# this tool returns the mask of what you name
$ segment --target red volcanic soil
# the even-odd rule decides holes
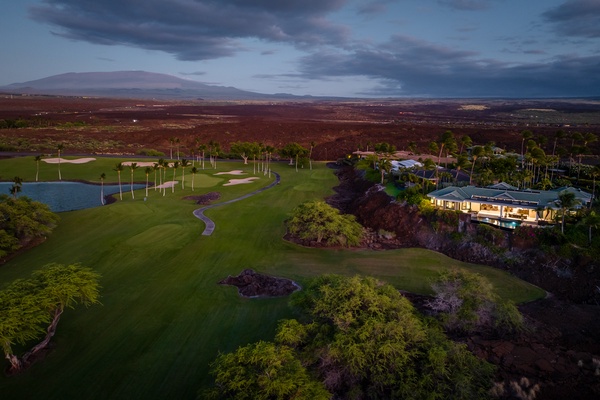
[[[56,143],[63,142],[66,153],[117,153],[134,154],[145,147],[169,153],[171,137],[179,139],[181,151],[189,155],[201,142],[218,141],[225,152],[233,141],[256,141],[279,148],[290,142],[297,142],[308,148],[314,142],[313,158],[320,160],[334,160],[358,149],[364,150],[375,143],[386,142],[393,144],[400,150],[406,150],[411,140],[416,143],[419,152],[426,153],[429,142],[438,139],[445,130],[452,130],[457,138],[468,134],[477,145],[493,142],[499,147],[520,152],[522,129],[532,130],[537,137],[545,136],[551,144],[557,130],[600,133],[600,101],[544,100],[428,100],[348,101],[248,102],[165,101],[68,97],[2,96],[0,100],[0,120],[25,120],[28,126],[23,128],[0,129],[0,139],[5,146],[19,139],[26,139],[34,151],[54,152]],[[592,148],[594,154],[599,154],[597,141]]]

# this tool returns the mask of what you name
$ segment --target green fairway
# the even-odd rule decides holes
[[[219,161],[218,168],[201,170],[195,177],[195,191],[191,190],[191,173],[186,168],[185,189],[178,183],[173,194],[170,188],[163,194],[151,188],[145,201],[143,189],[136,192],[135,201],[127,190],[131,172],[127,166],[122,173],[123,200],[106,206],[61,214],[60,224],[46,242],[0,266],[0,287],[15,279],[28,276],[32,271],[52,262],[69,264],[79,262],[101,273],[101,305],[65,311],[48,357],[19,376],[0,376],[0,394],[7,399],[195,399],[197,390],[210,384],[209,364],[218,354],[261,339],[272,340],[278,319],[294,316],[285,299],[242,299],[234,287],[216,285],[219,280],[248,268],[275,275],[289,277],[302,284],[310,277],[324,273],[375,275],[400,289],[430,294],[428,279],[444,268],[461,267],[481,273],[493,283],[502,297],[520,302],[542,297],[544,292],[497,269],[458,262],[437,253],[420,249],[385,251],[308,249],[283,241],[284,222],[293,207],[306,200],[320,199],[331,194],[338,178],[322,164],[313,162],[314,170],[303,169],[299,171],[283,163],[273,167],[281,176],[281,184],[241,201],[207,210],[205,214],[217,224],[213,236],[200,236],[205,225],[191,214],[199,205],[182,197],[215,192],[222,194],[218,202],[233,199],[268,185],[275,178],[253,173],[253,166]],[[117,162],[136,159],[99,158],[88,164],[61,164],[62,178],[98,181],[101,173],[106,173],[108,182],[117,182],[117,174],[112,169]],[[1,179],[7,180],[16,175],[30,181],[36,179],[33,157],[0,160]],[[40,180],[58,180],[57,165],[40,165]],[[250,183],[223,187],[228,180],[254,176],[260,178]],[[242,169],[245,176],[217,175],[213,173]],[[144,167],[135,171],[135,181],[145,182]],[[171,180],[173,172],[169,169],[166,180]]]

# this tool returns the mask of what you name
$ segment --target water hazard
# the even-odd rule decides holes
[[[100,206],[102,205],[101,192],[101,185],[83,183],[79,182],[27,182],[23,183],[22,190],[17,196],[26,196],[34,200],[47,204],[53,212],[60,212],[77,210]],[[104,196],[119,193],[119,185],[110,184],[112,185],[104,185]],[[14,183],[10,182],[0,182],[0,194],[10,195],[10,189]],[[124,196],[129,195],[130,184],[123,184],[122,188]],[[133,184],[134,190],[141,189],[146,186],[142,184]]]

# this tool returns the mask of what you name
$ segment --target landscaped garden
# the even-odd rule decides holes
[[[295,317],[287,298],[245,299],[238,296],[235,288],[217,285],[217,281],[250,267],[264,273],[290,278],[302,285],[310,278],[326,273],[373,275],[400,289],[417,293],[432,294],[431,281],[440,271],[455,267],[477,272],[491,280],[501,298],[524,302],[543,297],[543,291],[498,269],[459,262],[435,252],[419,249],[384,251],[306,248],[284,241],[285,222],[293,208],[306,201],[320,199],[331,194],[338,178],[321,162],[300,170],[283,163],[274,165],[272,169],[281,175],[281,182],[273,188],[238,202],[211,209],[205,212],[217,225],[212,236],[201,236],[204,224],[191,214],[199,205],[182,197],[220,192],[220,202],[237,198],[272,183],[275,177],[255,172],[252,165],[218,161],[216,170],[208,164],[194,175],[194,192],[190,165],[185,172],[185,189],[181,184],[181,167],[176,172],[177,185],[162,192],[150,187],[147,197],[144,189],[136,190],[135,199],[129,191],[131,170],[126,166],[121,173],[123,200],[104,206],[60,214],[59,224],[45,242],[0,266],[0,289],[16,279],[29,277],[32,272],[49,263],[80,264],[100,273],[101,304],[65,311],[48,355],[21,374],[0,377],[0,392],[7,398],[69,399],[74,398],[167,399],[195,399],[198,390],[210,386],[209,365],[219,354],[259,340],[273,340],[278,319]],[[125,158],[98,158],[85,164],[64,163],[60,166],[62,180],[84,180],[99,183],[101,174],[105,174],[104,183],[116,183],[119,178],[114,166],[119,162],[148,160]],[[36,164],[33,157],[0,160],[3,181],[19,175],[26,182],[35,180]],[[58,180],[58,165],[41,163],[39,167],[39,180]],[[247,176],[260,178],[244,184],[222,186],[238,176],[217,173],[243,169]],[[135,182],[146,183],[145,167],[133,171]],[[172,180],[174,170],[166,171],[165,180]],[[153,171],[147,178],[154,183]],[[15,346],[17,351],[27,349]]]

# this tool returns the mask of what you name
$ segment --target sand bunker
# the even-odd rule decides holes
[[[45,162],[51,164],[65,163],[80,164],[91,162],[97,160],[94,158],[82,158],[71,160],[66,159],[62,158],[46,158],[48,159],[43,159],[41,160]]]
[[[171,188],[175,185],[179,183],[178,181],[168,181],[160,185],[159,185],[155,187],[161,189],[164,188]]]
[[[248,177],[250,178],[238,179],[230,179],[228,183],[222,185],[225,186],[229,186],[234,185],[251,183],[253,180],[260,179],[257,177]]]
[[[232,171],[226,172],[222,172],[216,173],[213,175],[242,175],[247,174],[241,170],[234,170]]]

